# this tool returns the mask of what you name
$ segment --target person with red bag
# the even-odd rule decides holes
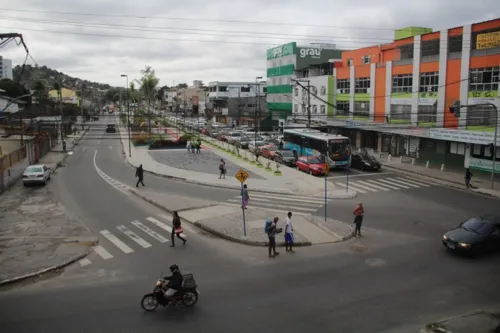
[[[178,236],[176,237],[183,241],[183,244],[186,244],[187,240],[180,235],[183,231],[180,218],[176,210],[172,213],[173,217],[172,226],[171,239],[172,245],[171,243],[170,247],[175,247],[175,242],[174,235]]]
[[[355,229],[353,233],[354,236],[357,237],[361,237],[361,233],[360,231],[364,215],[364,210],[363,205],[361,202],[357,204],[353,212],[353,213],[355,216],[354,221],[355,225]]]

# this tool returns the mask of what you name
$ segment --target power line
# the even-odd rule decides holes
[[[176,27],[154,26],[129,25],[115,24],[75,21],[67,21],[22,17],[2,16],[1,18],[8,20],[33,22],[55,24],[64,24],[81,26],[91,26],[107,28],[135,28],[140,31],[172,30],[172,31],[177,33],[181,31],[210,32],[250,34],[254,37],[258,35],[285,36],[296,37],[320,38],[337,39],[368,40],[384,40],[391,41],[394,39],[388,38],[366,37],[333,36],[321,35],[308,35],[267,32],[247,31],[242,31],[214,29],[206,29],[184,28]],[[281,39],[284,37],[278,37]],[[181,32],[186,34],[185,32]],[[134,30],[136,29],[129,29]]]
[[[280,22],[258,21],[232,20],[197,18],[168,17],[158,16],[137,16],[121,14],[80,13],[72,12],[66,12],[50,11],[38,10],[18,9],[0,8],[0,11],[22,12],[47,14],[64,15],[84,16],[103,17],[128,18],[139,19],[151,19],[166,20],[185,21],[230,23],[249,24],[290,26],[299,27],[308,27],[333,28],[359,30],[395,31],[399,29],[391,28],[356,27],[322,25],[308,24]],[[412,28],[404,28],[408,30]],[[404,30],[403,28],[398,30]]]

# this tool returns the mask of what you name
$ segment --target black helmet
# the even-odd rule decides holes
[[[179,267],[175,264],[172,265],[168,268],[170,269],[172,273],[174,273],[179,270]]]

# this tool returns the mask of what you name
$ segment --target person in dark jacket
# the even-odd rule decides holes
[[[138,180],[136,184],[136,187],[139,187],[139,183],[141,183],[143,187],[144,186],[146,185],[143,183],[144,175],[144,171],[141,163],[139,167],[137,167],[135,176],[139,179]]]
[[[363,205],[360,201],[356,206],[353,212],[355,216],[354,220],[355,228],[353,235],[353,236],[357,237],[361,237],[361,232],[360,232],[364,216],[364,210]]]
[[[165,292],[165,297],[170,301],[172,306],[176,305],[177,301],[175,298],[175,294],[182,289],[183,279],[183,277],[178,266],[179,265],[174,264],[169,267],[170,271],[171,269],[172,275],[168,277],[164,277],[164,279],[168,281],[167,285],[166,286],[167,290]]]
[[[471,179],[473,175],[469,168],[466,169],[465,178],[465,182],[467,189],[469,189],[471,185],[470,184]]]
[[[172,215],[173,215],[171,238],[172,245],[171,243],[170,247],[175,247],[175,241],[174,236],[176,236],[183,241],[183,244],[186,244],[187,240],[181,236],[182,230],[183,232],[180,218],[177,212],[175,210]]]

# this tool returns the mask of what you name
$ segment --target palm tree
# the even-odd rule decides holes
[[[145,100],[147,105],[148,123],[148,129],[151,134],[151,113],[150,106],[151,108],[151,103],[154,99],[156,90],[159,83],[159,79],[156,76],[154,69],[150,66],[146,66],[144,70],[141,70],[142,77],[138,80],[133,80],[140,85],[140,90],[144,95]]]

